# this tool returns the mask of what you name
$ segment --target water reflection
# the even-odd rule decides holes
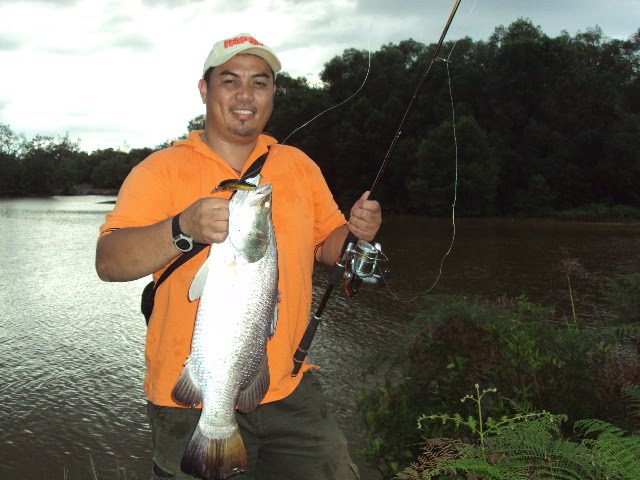
[[[3,411],[0,421],[4,444],[0,450],[0,478],[62,478],[65,469],[69,478],[92,478],[91,460],[103,471],[116,470],[115,459],[148,458],[148,446],[141,431],[137,439],[129,435],[144,423],[144,404],[141,398],[144,324],[130,321],[138,316],[131,298],[130,285],[105,284],[98,279],[93,266],[97,228],[112,205],[97,203],[105,198],[77,197],[69,198],[16,200],[0,202],[0,249],[5,265],[0,274],[0,286],[4,298],[0,304],[1,326],[0,367],[3,373],[0,395]],[[121,441],[123,432],[130,436],[127,442]]]
[[[127,478],[147,478],[150,450],[142,385],[143,379],[145,323],[139,311],[139,295],[148,279],[123,284],[101,282],[94,271],[94,251],[98,229],[111,205],[107,197],[58,197],[51,199],[0,200],[0,253],[4,262],[0,274],[0,367],[3,373],[0,396],[3,412],[0,418],[0,478],[43,479],[78,479],[93,478],[93,469],[103,479],[123,478],[122,469],[126,469]],[[527,295],[535,301],[566,306],[567,295],[559,265],[563,246],[593,274],[613,276],[640,270],[640,226],[472,220],[460,220],[452,254],[445,260],[442,278],[432,293],[455,293],[489,297]],[[348,299],[336,289],[324,313],[323,321],[309,358],[322,366],[323,384],[352,443],[359,440],[353,409],[361,383],[355,368],[373,352],[386,352],[403,344],[403,335],[426,297],[418,295],[431,286],[438,273],[439,263],[451,240],[451,223],[446,220],[388,217],[380,237],[392,271],[391,290],[365,285],[354,299]],[[314,299],[319,300],[327,283],[324,270],[315,272]]]

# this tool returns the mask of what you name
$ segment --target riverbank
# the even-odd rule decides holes
[[[634,222],[640,220],[640,208],[626,205],[591,204],[573,209],[553,213],[550,217],[562,220],[593,221],[611,221]]]
[[[91,195],[116,196],[118,195],[119,189],[102,189],[93,187],[85,184],[77,185],[71,188],[70,196]]]
[[[611,205],[599,203],[581,206],[572,209],[539,213],[526,213],[502,216],[498,215],[490,217],[476,216],[469,217],[458,216],[457,220],[498,220],[527,221],[547,221],[551,220],[584,222],[623,223],[633,223],[640,222],[640,208],[629,205]],[[87,184],[74,185],[70,192],[64,194],[46,195],[16,195],[3,198],[49,198],[55,196],[110,196],[114,197],[118,195],[119,189],[105,189],[95,188]],[[415,213],[389,211],[385,210],[384,214],[396,216],[409,216],[419,218],[447,218],[441,217],[425,216]]]

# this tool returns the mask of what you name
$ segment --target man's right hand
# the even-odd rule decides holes
[[[101,236],[98,241],[96,252],[96,271],[101,279],[107,281],[128,281],[135,280],[156,272],[176,258],[180,253],[173,242],[171,223],[172,217],[155,224],[143,227],[122,228]],[[182,212],[179,219],[182,231],[192,236],[195,242],[207,244],[224,242],[228,234],[229,200],[221,198],[204,198],[195,202]]]
[[[221,243],[225,240],[228,234],[229,206],[229,200],[221,198],[203,198],[195,202],[181,213],[179,219],[181,230],[185,233],[191,235],[195,242],[204,244]]]

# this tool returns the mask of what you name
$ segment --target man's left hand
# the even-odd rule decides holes
[[[381,208],[379,202],[374,200],[368,200],[370,192],[366,191],[356,202],[351,209],[348,224],[349,230],[359,239],[366,242],[371,242],[377,233],[381,225],[382,220],[381,213]]]

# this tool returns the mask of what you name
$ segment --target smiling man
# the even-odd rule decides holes
[[[210,67],[198,84],[202,99],[206,106],[206,128],[201,137],[214,152],[226,153],[225,159],[230,162],[232,167],[239,172],[256,143],[256,139],[266,124],[272,112],[275,89],[274,72],[267,62],[260,57],[249,54],[240,54],[232,57],[219,67]]]
[[[349,456],[346,441],[333,416],[328,413],[317,378],[310,371],[313,367],[305,363],[300,374],[292,377],[293,355],[306,327],[310,309],[314,259],[331,266],[338,257],[348,230],[369,243],[382,225],[380,205],[365,194],[352,206],[348,223],[337,206],[317,165],[299,149],[277,144],[276,139],[262,133],[274,107],[275,76],[282,66],[274,52],[246,33],[216,43],[207,58],[198,87],[206,111],[205,130],[192,132],[188,138],[152,155],[133,169],[121,187],[116,205],[101,228],[96,255],[96,272],[105,281],[129,281],[152,274],[155,281],[180,254],[190,251],[195,243],[210,244],[223,242],[228,235],[229,201],[227,192],[210,193],[223,180],[240,178],[260,156],[268,155],[262,171],[263,181],[273,184],[272,217],[278,251],[278,324],[267,346],[270,386],[259,407],[247,414],[236,413],[248,459],[247,469],[238,479],[312,480],[317,479],[357,479],[358,473]],[[153,438],[153,478],[193,478],[181,471],[180,462],[200,416],[199,410],[180,407],[171,396],[189,353],[198,302],[189,302],[187,294],[193,278],[208,254],[204,251],[174,271],[157,291],[147,333],[145,389]],[[214,478],[205,462],[200,476]],[[225,312],[220,312],[219,322],[225,322]]]

